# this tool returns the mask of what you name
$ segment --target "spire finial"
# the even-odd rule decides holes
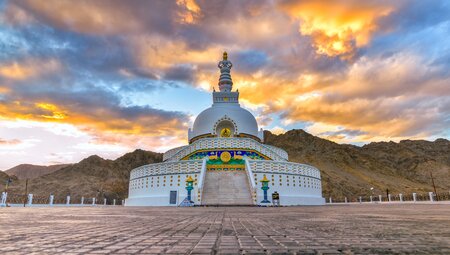
[[[226,51],[223,54],[223,60],[219,62],[218,66],[220,70],[219,86],[220,91],[223,92],[230,92],[233,84],[230,73],[230,69],[232,68],[232,64],[228,59],[228,55]]]

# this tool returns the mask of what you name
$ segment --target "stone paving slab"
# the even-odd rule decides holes
[[[249,207],[208,207],[184,208],[162,207],[145,208],[131,207],[68,207],[0,208],[0,254],[450,254],[450,204],[395,204],[387,205],[363,204],[348,206],[322,206],[269,208]]]

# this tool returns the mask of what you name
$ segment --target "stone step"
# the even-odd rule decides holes
[[[249,186],[247,174],[245,171],[216,171],[212,170],[206,172],[205,180],[203,189],[202,200],[202,205],[253,205],[253,201]]]

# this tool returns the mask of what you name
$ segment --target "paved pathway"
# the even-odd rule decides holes
[[[351,205],[312,207],[260,208],[252,207],[192,208],[161,208],[88,207],[20,208],[0,208],[0,254],[101,254],[114,253],[121,254],[144,253],[205,254],[373,254],[403,254],[407,253],[450,254],[450,205],[393,204],[395,205]]]

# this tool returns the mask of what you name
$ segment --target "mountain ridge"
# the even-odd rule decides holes
[[[72,164],[60,164],[44,166],[44,165],[22,164],[16,166],[9,169],[2,171],[5,173],[9,175],[10,176],[15,176],[19,179],[30,179],[34,178],[51,173],[67,166],[69,166]]]
[[[433,190],[431,183],[430,170],[433,174],[438,192],[447,192],[450,188],[450,141],[441,138],[434,141],[418,140],[405,140],[398,142],[374,142],[360,147],[348,144],[339,144],[310,134],[302,130],[298,129],[277,135],[265,130],[265,143],[282,148],[288,152],[289,161],[313,165],[321,171],[323,191],[324,197],[353,197],[370,195],[370,188],[374,187],[374,192],[385,195],[386,189],[393,193],[429,192]],[[104,159],[96,155],[89,156],[79,162],[63,168],[49,174],[32,179],[29,183],[29,192],[44,195],[52,193],[58,196],[63,197],[69,194],[75,197],[83,196],[87,197],[94,196],[120,199],[127,198],[129,173],[132,169],[143,165],[162,161],[162,154],[138,149],[113,160]],[[23,192],[24,180],[14,180],[10,188],[11,192]]]

